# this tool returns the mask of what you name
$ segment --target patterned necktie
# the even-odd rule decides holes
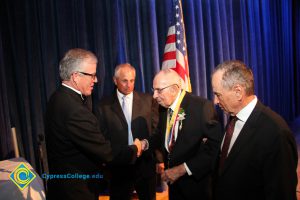
[[[226,127],[226,131],[224,140],[221,152],[220,160],[219,165],[219,169],[222,169],[225,161],[227,157],[230,144],[231,139],[234,131],[235,124],[238,119],[236,116],[233,116],[230,120]]]
[[[172,127],[170,131],[171,131],[169,138],[168,145],[169,152],[170,152],[172,151],[175,144],[175,130],[173,130]],[[173,111],[170,107],[168,110],[168,119],[170,123],[173,113]]]
[[[128,108],[129,110],[129,108],[128,104],[127,99],[125,94],[122,98],[122,109],[126,119],[128,127],[128,144],[131,145],[133,144],[133,138],[131,128],[131,118]]]

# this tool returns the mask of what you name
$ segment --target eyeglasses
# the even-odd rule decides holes
[[[82,72],[78,71],[78,73],[88,76],[89,76],[93,79],[91,80],[95,80],[97,77],[95,72],[95,74],[85,73],[87,72]]]
[[[174,84],[161,88],[152,88],[152,90],[153,94],[156,90],[158,94],[161,94],[163,91],[165,89],[175,85],[178,87],[179,87],[178,84]]]

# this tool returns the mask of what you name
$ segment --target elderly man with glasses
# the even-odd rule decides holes
[[[171,69],[166,69],[159,72],[155,77],[153,83],[153,97],[160,105],[160,111],[159,122],[157,130],[149,140],[143,140],[142,145],[145,151],[149,151],[163,146],[164,160],[165,169],[161,173],[162,179],[168,182],[169,186],[169,197],[171,200],[182,199],[200,199],[207,200],[211,199],[211,174],[217,157],[221,135],[221,129],[220,125],[216,119],[216,113],[214,109],[213,103],[203,98],[192,95],[181,89],[181,80],[178,74]]]

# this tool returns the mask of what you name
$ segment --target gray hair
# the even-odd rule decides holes
[[[218,71],[223,71],[221,85],[222,83],[223,88],[228,89],[232,89],[234,85],[239,84],[243,86],[247,95],[253,95],[254,93],[254,79],[253,74],[250,68],[249,68],[242,62],[238,60],[233,60],[231,61],[226,61],[218,65],[215,69],[213,73],[213,74]]]
[[[135,75],[136,74],[136,70],[135,69],[131,64],[127,63],[123,63],[118,65],[117,65],[114,71],[114,77],[117,78],[119,77],[120,70],[125,67],[129,67],[133,72],[134,70]]]
[[[60,78],[63,80],[70,80],[71,74],[77,71],[81,71],[81,64],[86,60],[92,60],[96,62],[97,62],[97,57],[91,52],[83,49],[75,48],[76,49],[71,49],[67,52],[66,53],[60,62],[59,68]]]

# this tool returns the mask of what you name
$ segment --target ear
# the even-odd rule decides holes
[[[244,86],[243,88],[240,84],[236,84],[233,88],[233,90],[235,93],[235,95],[238,101],[239,99],[239,102],[242,98],[244,94]]]
[[[113,77],[113,81],[116,86],[117,84],[117,78],[115,77]]]
[[[180,86],[178,86],[174,85],[174,86],[170,88],[170,93],[175,97],[176,97],[181,89]]]
[[[76,83],[77,85],[78,81],[78,73],[73,73],[71,76],[72,81]]]
[[[181,79],[178,80],[178,85],[180,89],[182,89],[182,85],[184,85],[184,81]]]

